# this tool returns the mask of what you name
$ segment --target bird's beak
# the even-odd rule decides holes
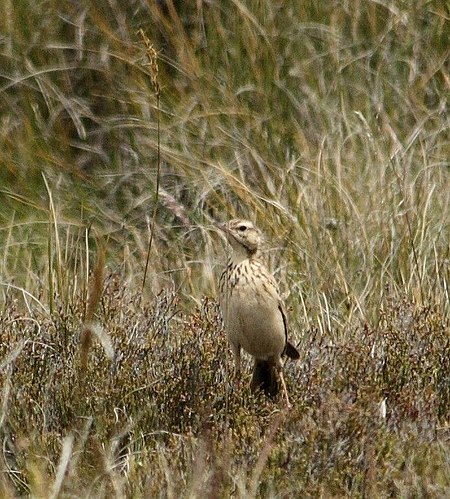
[[[223,234],[226,240],[231,244],[231,239],[233,238],[232,234],[229,229],[226,223],[217,223],[213,224],[220,230],[218,232]]]
[[[216,222],[214,225],[223,232],[228,233],[228,226],[227,228],[226,224]]]

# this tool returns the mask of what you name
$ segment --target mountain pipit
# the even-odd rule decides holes
[[[299,359],[299,351],[287,340],[287,318],[281,301],[276,283],[260,258],[259,249],[262,237],[260,232],[250,221],[235,219],[219,227],[224,232],[233,250],[232,254],[220,279],[220,295],[219,300],[225,328],[235,360],[236,376],[239,381],[240,371],[241,348],[254,357],[254,366],[251,384],[252,390],[261,389],[268,395],[273,396],[279,392],[279,379],[287,407],[291,407],[283,375],[281,358],[283,354],[292,359]]]

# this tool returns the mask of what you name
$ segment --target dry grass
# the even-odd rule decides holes
[[[287,364],[287,376],[294,408],[289,414],[279,413],[279,403],[252,396],[245,385],[239,392],[232,388],[232,363],[221,328],[216,303],[205,299],[198,309],[186,315],[180,313],[177,296],[161,293],[152,304],[139,305],[139,293],[132,292],[120,278],[112,276],[107,279],[98,316],[115,349],[111,360],[101,342],[94,337],[85,368],[81,361],[83,346],[80,342],[81,320],[84,304],[81,299],[69,304],[69,313],[58,303],[54,313],[25,318],[19,311],[12,292],[1,318],[3,389],[2,427],[5,487],[37,495],[40,488],[48,495],[58,484],[64,496],[143,496],[188,494],[219,496],[293,495],[300,489],[310,494],[355,495],[425,494],[443,496],[449,488],[448,409],[450,402],[450,342],[448,336],[448,321],[438,309],[418,306],[405,299],[388,301],[377,327],[357,328],[346,334],[346,339],[335,341],[333,332],[306,331],[301,364]]]
[[[1,21],[0,117],[0,352],[2,465],[0,496],[73,497],[228,497],[357,496],[446,497],[450,488],[448,432],[450,399],[449,330],[449,236],[450,182],[448,44],[450,11],[442,2],[360,2],[348,3],[214,1],[206,2],[87,2],[67,5],[51,0],[30,8],[27,1],[7,2]],[[232,387],[232,364],[215,305],[217,269],[224,258],[224,246],[211,223],[238,215],[254,219],[267,235],[266,255],[280,283],[290,312],[292,334],[302,350],[301,362],[285,366],[295,409],[288,415],[279,412],[278,404]]]

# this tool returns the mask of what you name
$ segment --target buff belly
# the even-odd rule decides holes
[[[278,298],[268,294],[237,286],[228,298],[228,302],[224,307],[224,321],[229,341],[235,345],[241,347],[252,356],[264,360],[274,358],[278,359],[282,353],[285,347],[286,338],[283,319],[282,315],[278,308]]]

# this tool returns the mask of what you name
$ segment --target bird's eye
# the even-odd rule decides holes
[[[238,227],[238,230],[241,232],[243,232],[248,228],[244,225],[242,225]]]

